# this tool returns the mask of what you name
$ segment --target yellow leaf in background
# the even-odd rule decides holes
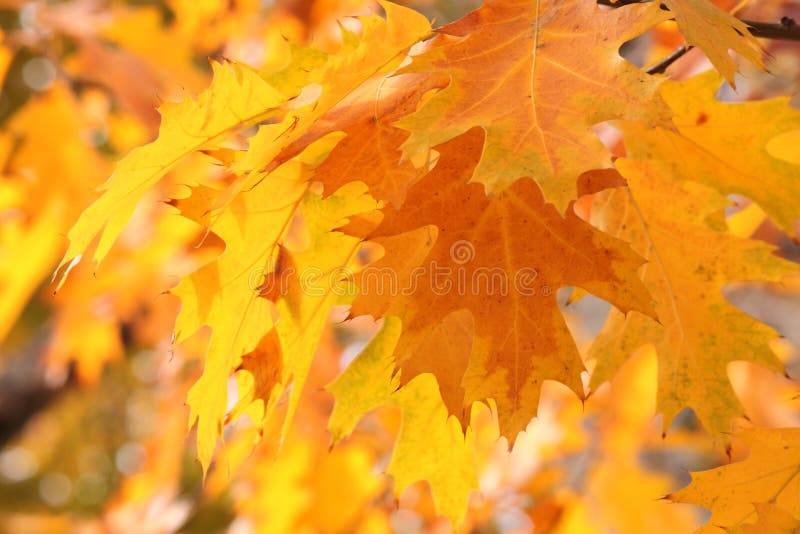
[[[50,270],[57,259],[60,236],[52,230],[63,224],[62,211],[57,204],[48,206],[28,224],[23,224],[21,220],[5,220],[0,226],[0,342],[4,339],[19,316],[28,300]],[[0,196],[15,194],[8,188]],[[30,243],[36,243],[36,247],[31,248]]]
[[[711,517],[707,526],[726,529],[747,528],[748,523],[772,524],[772,526],[797,524],[797,519],[800,515],[800,428],[776,429],[757,428],[746,430],[738,435],[748,447],[749,453],[746,459],[706,471],[692,473],[692,484],[668,497],[674,501],[692,503],[710,509]],[[763,533],[778,534],[782,530],[759,530]]]
[[[58,83],[46,93],[35,97],[8,122],[6,135],[2,139],[2,154],[8,158],[3,163],[3,178],[0,182],[0,208],[3,214],[0,229],[0,341],[4,338],[34,292],[52,269],[61,251],[61,236],[78,215],[88,197],[88,191],[100,181],[107,167],[105,162],[92,147],[83,140],[81,135],[87,127],[87,121],[81,114],[79,104],[65,85]]]
[[[117,48],[131,54],[142,61],[162,81],[172,82],[165,87],[169,95],[182,88],[187,88],[191,91],[199,90],[208,81],[192,64],[193,56],[192,43],[184,38],[170,25],[164,25],[162,10],[153,5],[141,5],[134,9],[120,9],[100,31],[104,38],[116,44]]]
[[[253,532],[268,534],[284,534],[307,533],[332,534],[356,531],[366,526],[380,526],[370,515],[371,506],[384,489],[385,483],[374,471],[374,453],[365,443],[354,441],[329,451],[318,439],[291,435],[287,440],[280,455],[276,458],[271,454],[261,454],[251,459],[245,466],[247,471],[242,475],[248,486],[242,491],[248,496],[237,504],[239,513],[252,522]],[[376,531],[364,530],[367,534],[389,531],[382,529]]]
[[[334,534],[347,531],[371,500],[375,499],[384,488],[385,482],[374,471],[374,453],[365,444],[356,442],[346,446],[338,447],[329,452],[324,450],[320,452],[320,465],[313,472],[312,486],[319,497],[314,500],[314,508],[307,513],[308,522],[312,524],[315,532]]]

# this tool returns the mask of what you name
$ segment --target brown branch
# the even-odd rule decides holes
[[[753,36],[762,38],[800,41],[800,27],[795,20],[789,17],[783,17],[779,23],[768,23],[756,21],[742,20],[748,26],[750,32]]]
[[[690,46],[682,45],[662,60],[644,70],[648,74],[660,74],[665,72],[667,68],[693,48]]]

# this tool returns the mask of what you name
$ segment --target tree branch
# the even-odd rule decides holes
[[[648,74],[660,74],[665,72],[667,68],[693,48],[690,46],[682,45],[662,60],[644,70]]]
[[[751,34],[756,37],[797,41],[800,41],[800,27],[795,20],[789,17],[783,17],[779,23],[768,23],[756,21],[742,20],[749,28]]]

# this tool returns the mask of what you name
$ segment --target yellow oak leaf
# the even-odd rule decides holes
[[[690,406],[713,436],[727,440],[732,418],[742,413],[742,408],[734,393],[727,375],[728,362],[745,359],[779,371],[781,365],[768,346],[776,333],[727,302],[721,291],[725,284],[739,280],[778,280],[784,275],[798,270],[795,265],[772,255],[772,246],[728,235],[722,215],[728,201],[703,185],[675,182],[668,164],[650,161],[617,160],[616,165],[630,186],[598,193],[592,211],[592,220],[602,230],[631,242],[634,249],[648,260],[643,279],[656,302],[657,322],[634,312],[625,317],[613,311],[589,354],[598,360],[591,383],[593,389],[611,378],[624,361],[643,345],[654,344],[659,360],[658,408],[663,414],[664,429],[681,409]]]
[[[381,329],[335,381],[325,388],[335,396],[335,403],[328,424],[334,445],[352,433],[360,419],[367,413],[386,402],[400,386],[399,378],[394,372],[393,351],[401,334],[402,324],[398,318],[389,316],[385,318]]]
[[[477,128],[437,148],[442,153],[434,170],[410,189],[403,209],[385,208],[385,220],[369,239],[383,246],[385,255],[358,275],[360,293],[352,306],[351,315],[398,316],[403,320],[403,334],[394,353],[405,383],[420,373],[444,374],[438,383],[450,405],[458,404],[455,415],[463,416],[473,402],[489,398],[496,400],[502,433],[513,440],[535,414],[543,380],[560,380],[582,397],[581,373],[583,366],[574,341],[557,306],[556,291],[563,286],[577,285],[613,303],[625,312],[634,309],[650,314],[650,297],[636,274],[642,260],[623,242],[595,230],[569,210],[563,218],[551,204],[546,204],[537,185],[530,179],[519,180],[504,191],[488,197],[480,184],[467,183],[479,158],[483,136]],[[396,273],[396,287],[371,283],[370,275],[383,272]],[[444,332],[456,334],[446,348],[429,338]],[[471,326],[449,314],[467,309],[474,322],[474,335]],[[447,317],[461,325],[441,322]],[[446,354],[448,363],[436,361]],[[417,265],[406,264],[413,257]]]
[[[70,244],[59,266],[62,271],[62,282],[70,267],[78,261],[96,237],[101,236],[93,257],[95,265],[104,258],[130,218],[138,202],[149,189],[156,185],[165,174],[191,152],[202,149],[215,148],[227,135],[237,128],[253,124],[263,119],[290,96],[280,93],[251,68],[235,63],[220,64],[213,62],[214,78],[211,85],[195,100],[190,98],[178,103],[167,102],[161,106],[162,123],[158,138],[150,144],[134,149],[118,163],[114,173],[102,187],[102,195],[84,211],[69,233]]]
[[[668,496],[673,501],[691,503],[710,509],[712,515],[705,529],[710,532],[724,529],[733,532],[753,532],[755,522],[775,527],[788,526],[792,530],[758,530],[771,533],[795,532],[800,514],[800,428],[780,428],[774,429],[758,428],[745,430],[738,435],[748,447],[750,453],[746,459],[706,471],[692,473],[692,484]]]
[[[204,469],[208,468],[219,435],[227,404],[227,378],[243,354],[251,352],[273,325],[274,303],[260,296],[260,279],[277,261],[279,242],[283,239],[308,187],[308,172],[300,162],[293,160],[281,167],[247,194],[238,195],[215,221],[214,233],[225,242],[225,250],[219,257],[183,279],[173,292],[183,302],[175,325],[176,343],[180,343],[205,325],[209,325],[213,330],[203,375],[190,391],[188,400],[191,410],[189,425],[198,424],[198,454]],[[188,201],[178,204],[184,214],[191,217],[193,211],[202,216],[199,222],[207,222],[210,217],[207,207],[213,203],[217,193],[206,188],[196,188]]]
[[[261,126],[258,132],[250,138],[248,151],[234,167],[237,172],[271,170],[297,153],[297,145],[291,146],[303,136],[327,113],[361,85],[379,73],[386,75],[394,71],[404,58],[409,48],[431,32],[429,22],[417,12],[385,1],[380,1],[386,13],[386,20],[376,15],[359,18],[362,29],[359,37],[343,29],[343,43],[340,50],[328,56],[325,62],[313,74],[315,83],[306,87],[306,97],[301,96],[296,104],[279,123]],[[239,188],[247,188],[257,177],[251,176],[239,184]]]
[[[669,119],[657,90],[660,81],[622,59],[618,52],[620,46],[667,18],[655,3],[630,5],[614,10],[602,10],[592,2],[577,0],[493,0],[459,20],[438,30],[440,34],[429,49],[416,57],[408,70],[449,74],[450,85],[430,99],[419,111],[399,121],[397,125],[413,133],[404,146],[406,154],[415,154],[453,138],[478,125],[487,132],[481,159],[472,178],[491,192],[500,191],[521,177],[532,177],[543,190],[545,198],[563,212],[576,196],[576,178],[585,171],[610,165],[610,156],[590,127],[605,120],[626,118],[659,125]]]
[[[776,505],[768,503],[752,503],[759,519],[754,523],[749,523],[726,529],[732,534],[760,534],[764,533],[777,534],[796,534],[800,529],[800,519]]]
[[[751,34],[746,24],[729,13],[719,8],[711,0],[662,0],[668,9],[674,13],[676,22],[688,45],[700,47],[714,66],[733,87],[734,77],[738,67],[727,51],[732,50],[760,68],[764,67],[761,56],[762,49],[759,43]]]
[[[327,198],[310,189],[308,165],[296,159],[284,164],[250,190],[237,196],[215,221],[214,231],[225,243],[225,251],[215,260],[184,279],[173,292],[182,300],[182,307],[176,323],[176,342],[181,342],[206,324],[213,330],[203,375],[189,392],[190,424],[198,423],[198,456],[206,471],[221,433],[226,410],[228,375],[241,364],[243,355],[253,352],[260,343],[268,343],[246,361],[243,370],[251,372],[252,380],[242,380],[241,404],[234,413],[241,413],[252,402],[260,402],[256,423],[267,417],[277,397],[291,380],[293,386],[285,427],[290,423],[311,364],[312,357],[331,309],[343,295],[336,269],[352,269],[361,238],[331,231],[347,223],[347,217],[376,209],[380,205],[367,195],[365,184],[351,183]],[[288,248],[287,236],[300,217],[309,238],[303,249],[295,250]],[[201,209],[206,222],[214,215]],[[273,362],[252,360],[260,358],[281,359]],[[194,194],[202,196],[203,190],[198,188]],[[263,336],[274,336],[266,342]]]
[[[323,198],[319,193],[309,192],[299,209],[305,221],[309,238],[308,246],[300,250],[290,250],[285,254],[286,264],[281,267],[280,275],[289,282],[276,303],[280,319],[276,327],[284,359],[281,378],[284,386],[292,385],[283,431],[285,436],[294,415],[319,342],[333,306],[352,302],[356,289],[351,275],[357,268],[362,238],[336,230],[346,225],[349,217],[374,211],[381,206],[367,192],[366,185],[360,182],[350,182],[331,195]]]
[[[706,184],[724,194],[736,193],[744,195],[757,202],[780,227],[790,233],[794,233],[794,221],[800,217],[800,206],[786,199],[800,199],[800,183],[797,179],[800,166],[775,157],[769,150],[770,141],[780,135],[800,128],[800,112],[790,106],[788,98],[774,98],[757,102],[725,103],[716,99],[715,94],[720,82],[715,73],[695,77],[683,82],[668,82],[662,85],[661,93],[674,114],[673,121],[678,132],[657,128],[650,128],[631,122],[619,123],[624,135],[628,158],[636,159],[656,159],[669,164],[672,175]]]
[[[385,317],[383,328],[338,378],[326,388],[332,392],[336,400],[329,422],[329,427],[336,443],[349,434],[362,416],[380,405],[389,404],[397,406],[402,413],[402,424],[387,472],[395,478],[395,494],[399,496],[408,486],[419,480],[426,480],[430,485],[437,512],[448,517],[455,529],[465,515],[469,493],[477,488],[474,452],[469,429],[465,435],[457,418],[449,415],[439,393],[436,378],[430,374],[419,375],[399,389],[392,352],[401,334],[401,322],[397,317]]]

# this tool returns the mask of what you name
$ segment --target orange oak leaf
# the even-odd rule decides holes
[[[618,48],[668,17],[655,3],[631,5],[615,10],[602,10],[593,3],[580,0],[494,0],[463,18],[438,30],[440,34],[430,49],[416,57],[408,70],[449,74],[451,84],[428,101],[419,111],[397,123],[413,133],[403,148],[410,155],[444,142],[478,125],[486,131],[486,140],[472,180],[484,184],[488,191],[500,191],[522,176],[532,177],[542,189],[546,200],[563,212],[576,196],[576,178],[585,171],[610,165],[609,155],[590,128],[601,121],[625,118],[655,125],[669,119],[657,90],[660,81],[619,57]]]
[[[424,165],[416,166],[408,159],[404,160],[399,147],[408,138],[409,133],[392,125],[397,120],[415,110],[423,95],[428,91],[446,85],[446,77],[420,74],[405,74],[388,77],[382,73],[369,79],[318,120],[305,135],[282,151],[275,161],[280,162],[294,154],[312,141],[332,132],[342,131],[346,134],[316,171],[315,179],[325,185],[326,190],[334,191],[349,181],[359,180],[367,184],[373,198],[393,203],[396,207],[402,206],[408,186],[428,172]]]
[[[441,153],[436,169],[411,188],[403,210],[386,209],[386,218],[370,239],[382,245],[386,255],[360,274],[360,292],[350,314],[395,315],[403,320],[403,332],[395,352],[404,382],[425,371],[440,375],[439,383],[452,411],[460,393],[456,414],[463,417],[473,401],[491,398],[496,400],[502,431],[513,439],[535,413],[543,380],[560,380],[582,396],[582,388],[579,376],[583,366],[574,343],[555,301],[558,287],[577,285],[611,302],[626,312],[633,309],[648,313],[651,301],[636,272],[642,261],[626,244],[596,231],[569,210],[565,218],[543,200],[541,192],[531,179],[522,179],[504,191],[488,198],[481,185],[467,182],[480,156],[483,134],[477,128],[437,148]],[[369,280],[373,272],[384,273],[396,266],[399,283],[394,290]],[[474,325],[455,314],[468,309]],[[447,341],[431,339],[444,333],[453,334]],[[408,257],[425,258],[412,268]],[[452,367],[437,360],[445,355],[452,363]]]

